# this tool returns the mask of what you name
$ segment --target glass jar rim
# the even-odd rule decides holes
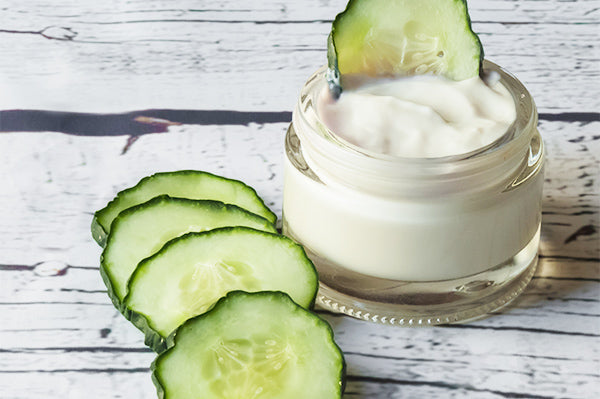
[[[391,163],[397,165],[414,165],[420,167],[434,167],[457,162],[467,162],[471,160],[477,160],[500,151],[512,143],[518,142],[523,135],[537,125],[537,110],[533,98],[521,82],[509,72],[489,60],[483,60],[483,69],[484,73],[495,72],[499,74],[501,83],[507,88],[513,98],[517,112],[517,117],[504,134],[489,144],[466,153],[438,157],[422,158],[404,157],[379,153],[362,148],[341,138],[329,129],[318,115],[315,105],[321,88],[315,91],[315,86],[326,87],[324,80],[327,69],[325,65],[315,72],[303,88],[297,108],[293,116],[301,118],[307,123],[316,122],[319,135],[314,135],[316,140],[322,141],[322,145],[329,147],[329,151],[335,152],[341,149],[350,156],[354,155],[366,159],[370,159],[376,162]],[[301,108],[305,112],[298,112]],[[307,104],[302,103],[309,99]],[[310,107],[305,106],[310,103]],[[319,84],[320,79],[323,83]]]
[[[527,157],[529,145],[537,130],[537,111],[533,99],[521,82],[499,66],[485,59],[483,65],[485,73],[497,71],[501,82],[511,94],[515,102],[517,117],[505,134],[491,144],[468,153],[435,158],[405,158],[388,155],[375,154],[339,139],[320,118],[317,111],[317,102],[321,93],[327,88],[326,75],[327,67],[322,67],[308,79],[303,88],[292,118],[292,127],[301,143],[303,158],[321,180],[361,189],[374,193],[393,196],[400,192],[412,191],[416,193],[455,192],[467,193],[506,184]]]

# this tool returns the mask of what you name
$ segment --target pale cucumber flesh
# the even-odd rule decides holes
[[[333,24],[328,53],[330,68],[339,72],[342,76],[356,74],[366,75],[374,77],[388,77],[419,74],[438,74],[454,80],[462,80],[477,76],[483,59],[483,50],[478,37],[472,30],[465,0],[351,0],[345,11],[337,16]]]
[[[167,195],[181,198],[214,200],[236,205],[258,215],[263,217],[273,223],[277,220],[275,214],[269,210],[254,189],[239,181],[226,178],[200,171],[185,170],[181,171],[156,173],[143,179],[136,185],[120,192],[106,207],[96,212],[92,225],[92,233],[94,238],[100,245],[104,246],[107,235],[110,231],[111,224],[120,212],[133,206],[138,205],[160,195]]]
[[[168,241],[189,232],[198,232],[226,226],[244,226],[273,233],[277,233],[275,227],[265,219],[233,205],[227,205],[220,202],[203,200],[191,200],[161,196],[140,205],[125,210],[115,220],[102,255],[100,270],[114,304],[121,310],[122,301],[127,292],[127,283],[132,273],[139,262],[157,252]]]
[[[159,356],[152,366],[153,378],[161,397],[172,399],[202,398],[207,399],[239,398],[252,399],[302,399],[311,398],[328,399],[341,398],[344,362],[341,352],[333,340],[333,334],[328,324],[315,315],[298,306],[285,294],[278,292],[247,293],[236,291],[221,299],[210,312],[189,320],[176,331],[174,346]]]
[[[127,295],[123,303],[127,309],[146,318],[139,326],[147,334],[157,334],[165,338],[188,319],[205,312],[219,299],[230,291],[241,290],[250,292],[263,291],[284,291],[297,303],[306,309],[312,305],[318,288],[318,279],[313,265],[301,247],[286,237],[243,227],[227,227],[200,233],[190,233],[169,242],[159,252],[143,261],[138,265],[129,282]],[[156,342],[150,337],[147,342]],[[139,319],[132,317],[134,323]]]

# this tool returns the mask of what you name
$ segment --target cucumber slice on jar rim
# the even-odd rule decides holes
[[[211,311],[187,321],[174,332],[174,346],[158,356],[151,366],[153,380],[157,388],[159,398],[170,399],[276,398],[281,399],[338,399],[342,397],[345,366],[343,355],[333,338],[331,327],[322,319],[294,303],[286,293],[266,291],[255,293],[235,291],[220,299]]]
[[[110,231],[111,224],[120,212],[133,206],[138,205],[160,195],[167,195],[180,198],[213,200],[235,205],[263,217],[273,224],[277,220],[276,216],[264,203],[254,189],[240,181],[218,176],[207,172],[191,170],[183,170],[172,172],[160,172],[144,178],[134,186],[118,193],[116,197],[103,208],[95,213],[92,223],[92,235],[95,241],[103,247],[106,242],[106,238]]]
[[[163,195],[139,205],[126,209],[113,222],[111,232],[101,256],[100,271],[110,297],[116,307],[122,311],[123,307],[122,301],[127,292],[127,282],[139,262],[159,251],[166,242],[189,232],[198,232],[226,226],[244,226],[277,234],[276,228],[267,220],[237,206],[216,201],[175,198]]]
[[[265,291],[281,291],[287,293],[296,303],[305,308],[312,307],[318,288],[318,280],[316,270],[301,246],[286,237],[245,227],[226,227],[199,233],[190,233],[170,241],[157,253],[139,263],[128,282],[128,293],[124,300],[125,314],[146,336],[146,344],[159,353],[172,344],[165,339],[189,318],[205,313],[219,299],[231,291],[242,290],[250,292]]]
[[[473,32],[465,0],[350,0],[345,10],[335,18],[328,43],[328,60],[330,71],[329,80],[339,84],[344,75],[364,75],[372,77],[389,77],[420,74],[437,74],[453,80],[462,80],[478,76],[484,55],[482,46],[478,36]]]

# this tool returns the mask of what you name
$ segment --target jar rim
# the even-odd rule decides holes
[[[327,88],[326,76],[327,67],[322,67],[308,79],[303,88],[292,118],[291,128],[301,144],[301,156],[319,180],[376,194],[390,196],[411,192],[415,195],[433,195],[441,192],[466,194],[498,187],[507,187],[527,162],[530,144],[537,132],[537,111],[532,97],[520,81],[496,64],[486,60],[482,63],[486,72],[496,71],[500,76],[500,81],[507,89],[515,101],[517,116],[505,134],[492,143],[469,153],[435,158],[413,158],[376,154],[343,141],[328,128],[318,115],[317,104],[320,94]]]
[[[371,160],[374,162],[406,166],[410,165],[418,167],[437,167],[450,164],[476,162],[488,157],[492,156],[513,145],[519,146],[520,139],[524,136],[526,132],[537,126],[537,110],[533,98],[523,84],[513,75],[498,65],[486,59],[483,63],[483,73],[495,72],[499,74],[501,83],[505,86],[513,98],[517,112],[517,117],[504,134],[489,144],[466,153],[454,154],[445,156],[420,158],[416,157],[405,157],[387,154],[383,154],[368,150],[345,140],[329,129],[317,113],[315,105],[321,88],[326,86],[325,77],[328,66],[323,66],[312,75],[304,86],[296,109],[292,117],[303,119],[304,123],[312,124],[316,122],[318,134],[312,136],[324,146],[329,147],[327,151],[332,152],[344,151],[348,156]]]

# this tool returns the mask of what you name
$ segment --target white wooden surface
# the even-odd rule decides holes
[[[78,0],[34,1],[0,0],[0,333],[0,398],[151,398],[156,395],[147,370],[154,356],[143,344],[142,335],[112,308],[98,272],[99,249],[88,232],[93,211],[103,206],[119,190],[156,171],[189,168],[201,169],[240,179],[255,187],[275,212],[281,213],[283,137],[298,91],[309,74],[325,62],[325,41],[332,18],[345,6],[345,0],[243,1],[144,0],[95,2]],[[375,325],[322,312],[333,327],[348,364],[347,398],[600,398],[600,243],[599,239],[600,101],[599,1],[521,0],[470,0],[475,29],[480,32],[488,57],[514,72],[533,93],[541,113],[540,129],[548,148],[540,268],[524,295],[508,310],[475,323],[441,328],[411,329]],[[131,121],[135,116],[176,117],[151,124]],[[95,115],[49,114],[41,111],[87,112]],[[185,114],[150,110],[194,110]],[[140,134],[149,127],[164,133]],[[112,128],[114,120],[130,122]]]

